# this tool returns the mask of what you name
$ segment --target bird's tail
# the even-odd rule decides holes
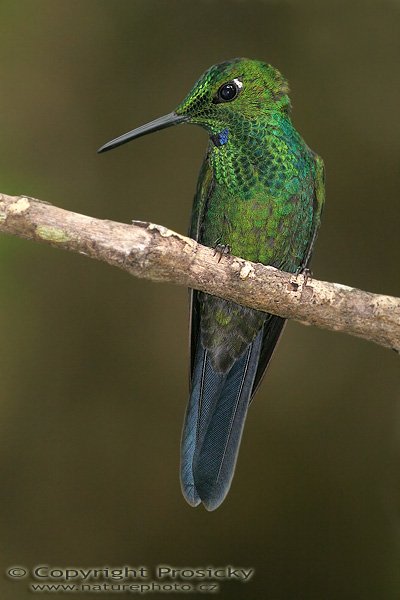
[[[183,494],[190,505],[197,506],[201,501],[208,510],[214,510],[222,503],[228,492],[233,476],[242,434],[259,359],[263,336],[263,328],[258,335],[227,373],[219,373],[214,370],[207,352],[199,341],[195,359],[191,392],[184,423],[181,451],[181,482]]]

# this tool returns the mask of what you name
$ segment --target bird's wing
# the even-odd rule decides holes
[[[209,153],[207,152],[202,165],[197,183],[197,187],[194,199],[189,233],[189,237],[197,241],[199,240],[201,231],[201,226],[203,219],[205,208],[214,188],[214,183],[213,172],[209,158]],[[189,290],[190,312],[190,317],[189,321],[190,325],[190,379],[193,372],[196,349],[199,330],[199,317],[198,294],[197,290]]]
[[[260,355],[257,369],[251,393],[251,400],[254,396],[263,378],[286,323],[286,319],[273,315],[269,315],[263,327],[263,339],[262,339]]]
[[[325,200],[325,172],[323,159],[313,152],[315,163],[314,192],[313,197],[313,212],[312,233],[309,244],[304,257],[302,266],[306,268],[309,266],[317,236],[321,221],[321,218]]]
[[[263,338],[262,342],[259,362],[252,390],[251,397],[254,396],[262,380],[285,325],[286,320],[278,316],[270,315],[264,325]],[[303,260],[302,268],[307,268],[310,262],[314,246],[320,225],[323,208],[325,200],[325,179],[324,164],[322,159],[317,154],[313,153],[315,162],[314,190],[313,199],[313,215],[312,230],[310,238],[310,242],[306,250]]]
[[[325,201],[325,172],[324,163],[321,157],[315,154],[316,171],[315,182],[315,191],[314,214],[314,228],[318,230],[320,225],[323,208]]]

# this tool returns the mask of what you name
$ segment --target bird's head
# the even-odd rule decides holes
[[[288,113],[290,109],[289,90],[288,84],[279,71],[270,65],[260,61],[243,58],[237,58],[212,66],[203,74],[186,97],[173,112],[124,134],[101,147],[98,152],[103,152],[151,132],[185,122],[202,126],[213,136],[218,135],[217,144],[223,144],[228,130],[242,128],[246,121],[256,122],[264,119],[273,112]]]
[[[188,122],[197,124],[204,127],[212,133],[220,131],[223,126],[235,125],[240,126],[240,120],[253,120],[262,119],[264,115],[273,111],[282,111],[287,112],[290,108],[289,91],[288,84],[279,71],[270,65],[259,61],[242,58],[238,58],[212,66],[203,74],[183,101],[175,111],[178,116],[185,116]]]

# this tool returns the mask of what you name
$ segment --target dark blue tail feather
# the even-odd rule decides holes
[[[196,506],[202,502],[208,510],[213,510],[221,504],[229,490],[234,472],[242,433],[258,364],[263,336],[262,329],[255,339],[227,373],[218,373],[213,368],[207,352],[199,342],[194,363],[191,392],[186,414],[182,438],[181,461],[181,483],[184,496],[192,506]]]

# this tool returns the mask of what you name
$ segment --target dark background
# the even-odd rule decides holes
[[[400,591],[399,512],[400,496],[399,358],[394,352],[351,337],[290,323],[249,416],[233,485],[226,502],[214,513],[188,507],[181,495],[178,477],[180,432],[187,395],[187,291],[182,288],[136,280],[104,264],[38,244],[2,236],[0,240],[0,483],[0,545],[2,572],[10,565],[140,565],[239,566],[257,569],[251,583],[222,583],[220,597],[225,599],[398,599]],[[0,5],[1,97],[1,192],[35,196],[70,210],[119,221],[149,220],[186,233],[197,175],[206,144],[206,133],[194,127],[175,128],[136,141],[101,157],[95,151],[102,143],[131,128],[171,111],[209,65],[236,56],[258,58],[276,65],[291,82],[294,123],[310,146],[324,158],[327,172],[327,203],[312,270],[318,278],[399,296],[400,4],[398,0],[353,1],[115,0],[2,0]],[[28,581],[0,579],[1,598],[29,598]]]

